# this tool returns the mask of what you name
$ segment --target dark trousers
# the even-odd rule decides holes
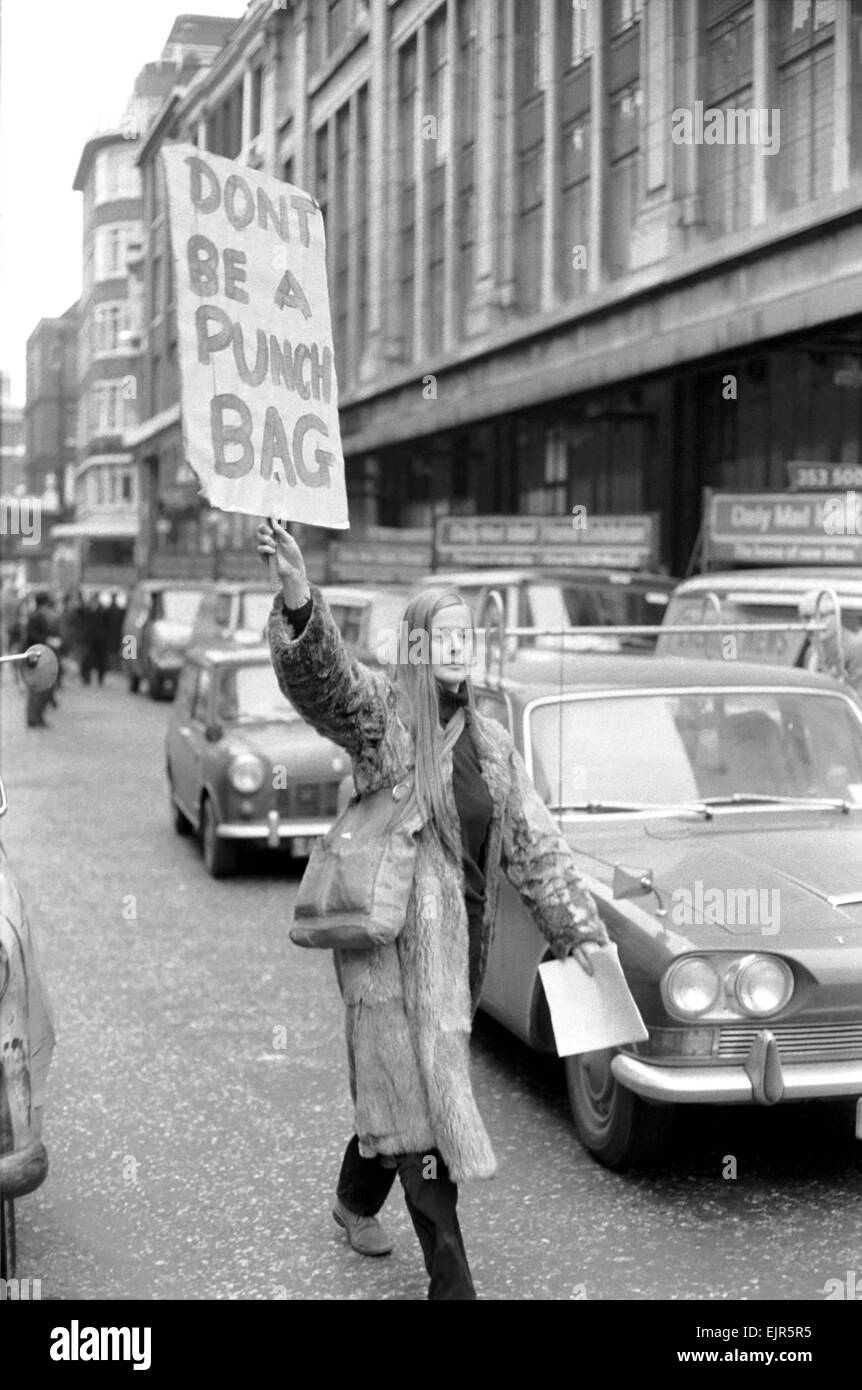
[[[360,1156],[358,1138],[354,1135],[347,1146],[337,1186],[338,1199],[353,1213],[360,1216],[377,1216],[389,1194],[397,1172],[404,1192],[405,1202],[421,1246],[430,1281],[428,1299],[472,1300],[476,1297],[457,1215],[457,1189],[438,1151],[396,1155],[388,1167],[379,1157],[368,1159]]]
[[[39,727],[45,725],[44,712],[51,699],[51,690],[36,691],[28,688],[26,711],[27,727]]]

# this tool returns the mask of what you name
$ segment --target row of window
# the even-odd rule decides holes
[[[96,436],[119,435],[136,421],[137,379],[131,374],[120,378],[94,381],[82,395],[79,416],[80,437],[83,443]]]
[[[117,464],[96,464],[91,466],[77,479],[76,502],[79,509],[85,511],[108,506],[128,508],[137,504],[137,476],[135,467]]]
[[[125,278],[127,271],[127,258],[131,248],[140,246],[142,236],[140,223],[135,221],[102,225],[96,228],[86,250],[84,266],[84,291],[90,290],[93,283],[112,278]]]

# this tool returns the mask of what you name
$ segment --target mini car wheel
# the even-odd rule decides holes
[[[11,1279],[15,1276],[16,1259],[15,1207],[12,1200],[0,1197],[0,1278]]]
[[[133,671],[130,671],[128,675],[128,688],[130,693],[134,694],[138,692],[140,683],[140,676]]]
[[[210,797],[205,797],[202,805],[201,820],[201,836],[204,864],[211,876],[218,879],[228,876],[236,871],[237,863],[237,852],[234,845],[219,837],[217,833],[217,823],[214,809]]]
[[[612,1049],[565,1058],[565,1067],[569,1099],[576,1127],[582,1143],[603,1165],[616,1170],[645,1165],[659,1158],[666,1147],[673,1121],[674,1106],[648,1104],[618,1082],[611,1071]]]
[[[175,798],[172,780],[169,771],[168,776],[168,785],[169,803],[173,827],[179,836],[189,836],[193,829],[192,824],[178,805]]]

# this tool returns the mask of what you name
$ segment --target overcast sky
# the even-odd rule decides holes
[[[71,187],[83,144],[96,129],[118,122],[141,66],[159,57],[177,13],[198,13],[239,18],[246,10],[246,0],[137,0],[0,0],[0,317],[0,368],[12,376],[12,400],[25,401],[25,341],[40,318],[57,316],[79,297],[81,286],[81,195]]]

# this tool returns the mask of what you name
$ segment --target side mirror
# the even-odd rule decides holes
[[[25,651],[21,670],[22,678],[28,689],[39,692],[52,688],[58,678],[59,668],[58,658],[53,650],[45,644],[35,644]]]
[[[217,723],[206,725],[205,734],[205,740],[211,743],[217,743],[222,737],[223,733],[222,726]]]
[[[626,871],[621,865],[615,865],[612,888],[614,899],[631,899],[655,894],[658,904],[655,910],[656,916],[663,917],[667,915],[667,908],[663,905],[661,894],[655,885],[653,871],[649,869],[642,873]]]

